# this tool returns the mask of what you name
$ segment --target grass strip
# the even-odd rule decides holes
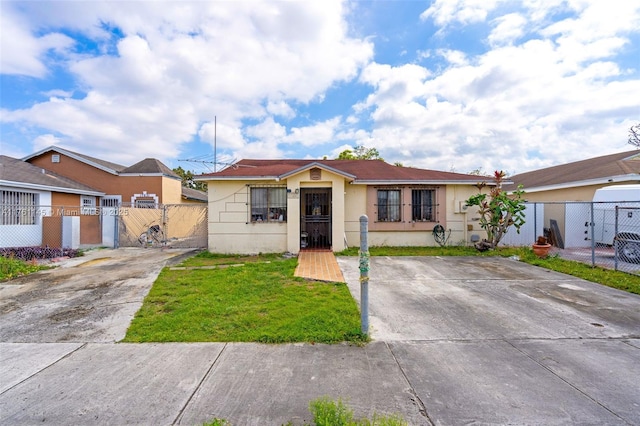
[[[275,256],[247,258],[243,268],[177,270],[163,269],[130,326],[124,342],[256,342],[269,343],[302,342],[333,343],[345,341],[352,342],[365,342],[367,337],[361,334],[359,310],[345,283],[330,283],[305,280],[294,276],[297,258],[287,259]],[[217,257],[204,253],[184,262],[181,266],[205,266],[213,264],[237,264],[240,260],[237,256]]]

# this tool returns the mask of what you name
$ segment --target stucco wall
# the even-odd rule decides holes
[[[524,188],[525,192],[525,199],[530,202],[551,202],[558,201],[562,202],[567,201],[592,201],[595,191],[606,185],[598,184],[600,185],[595,185],[547,191],[533,192],[526,192],[526,188]]]
[[[342,251],[345,247],[345,213],[348,209],[345,203],[345,194],[346,190],[344,177],[322,169],[318,179],[312,180],[311,171],[305,171],[287,179],[286,183],[289,190],[288,199],[289,220],[288,225],[287,250],[293,253],[297,253],[300,249],[300,199],[299,194],[301,188],[331,188],[332,240],[332,251]]]
[[[250,253],[285,252],[287,248],[287,222],[262,223],[251,223],[249,219],[248,205],[249,199],[249,188],[246,184],[274,184],[274,181],[228,182],[209,182],[208,189],[209,204],[208,215],[208,251],[219,253]]]
[[[478,225],[477,217],[477,209],[469,208],[465,210],[460,210],[460,203],[465,201],[469,197],[477,192],[477,187],[470,185],[449,185],[445,187],[439,187],[437,194],[437,222],[443,226],[449,236],[447,245],[470,245],[471,235],[476,234],[483,238],[487,235]],[[433,235],[433,229],[436,224],[431,222],[423,223],[415,223],[408,221],[398,225],[398,230],[388,230],[370,229],[369,236],[369,246],[438,246]],[[359,246],[359,234],[350,233],[349,246]],[[376,200],[368,199],[367,204],[370,210]],[[375,192],[369,192],[370,197],[375,197]],[[368,220],[372,222],[372,216]]]
[[[365,185],[354,185],[345,181],[345,177],[322,170],[321,178],[313,181],[308,171],[290,177],[285,181],[209,181],[208,237],[209,251],[224,253],[290,252],[297,253],[300,249],[300,191],[305,188],[332,188],[332,250],[340,251],[347,247],[359,247],[360,218],[377,201],[369,195],[370,189]],[[474,209],[460,210],[459,204],[478,191],[473,185],[450,185],[438,188],[438,222],[451,231],[448,244],[464,245],[470,243],[471,235],[476,234],[483,238],[485,233],[479,228]],[[287,222],[267,223],[251,223],[249,216],[249,185],[268,185],[285,184],[287,188]],[[409,222],[400,225],[399,230],[382,230],[370,229],[369,242],[370,246],[436,246],[432,231],[435,223],[413,223]]]
[[[182,197],[182,187],[181,180],[177,179],[171,178],[165,176],[161,178],[162,191],[161,189],[161,203],[166,204],[179,204],[183,202]]]

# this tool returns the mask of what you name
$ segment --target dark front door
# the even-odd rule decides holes
[[[303,188],[301,191],[301,224],[300,249],[327,249],[331,248],[331,188]]]

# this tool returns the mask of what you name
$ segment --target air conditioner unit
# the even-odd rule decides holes
[[[455,200],[454,203],[454,212],[457,213],[466,213],[468,209],[468,204],[467,206],[466,201]]]

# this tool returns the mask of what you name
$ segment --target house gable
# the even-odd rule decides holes
[[[120,197],[123,202],[135,204],[138,199],[154,199],[156,203],[173,204],[183,203],[183,194],[181,180],[173,171],[157,159],[147,158],[131,166],[127,167],[53,146],[24,158],[24,160],[34,165],[54,172],[95,188],[106,194]]]
[[[36,166],[18,159],[2,155],[0,155],[0,185],[4,185],[19,188],[48,191],[98,196],[104,195],[104,192],[67,177]]]

